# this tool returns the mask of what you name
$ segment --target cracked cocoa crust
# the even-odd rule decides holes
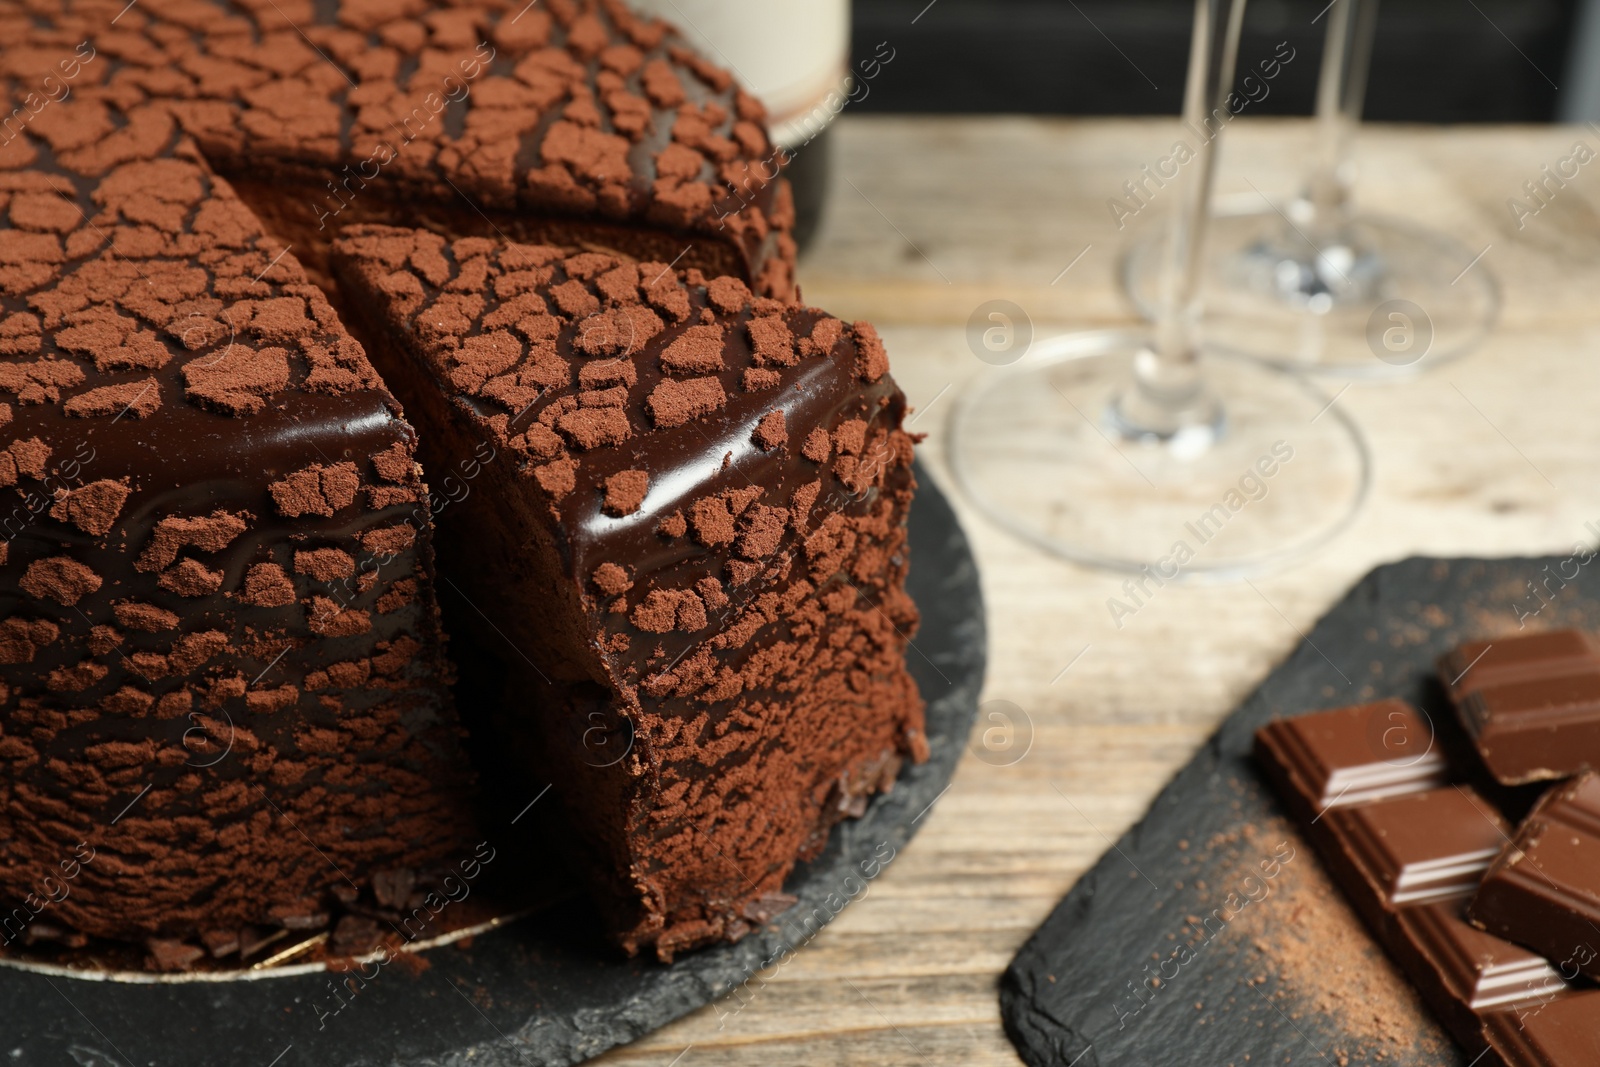
[[[753,295],[741,281],[607,256],[387,227],[353,228],[335,248],[334,264],[353,322],[422,429],[425,465],[486,448],[492,455],[459,505],[439,516],[439,540],[471,605],[451,619],[453,630],[499,652],[514,675],[499,731],[554,780],[598,868],[619,942],[631,952],[651,946],[661,958],[716,939],[736,939],[765,916],[795,861],[817,853],[835,820],[861,812],[867,794],[890,787],[903,757],[926,757],[921,701],[903,663],[918,615],[905,593],[905,516],[912,493],[912,439],[900,426],[906,407],[873,327]]]
[[[242,0],[236,3],[184,0],[133,7],[87,3],[0,18],[0,27],[31,46],[7,50],[10,66],[24,83],[55,60],[50,50],[89,41],[100,57],[69,84],[79,107],[46,109],[29,127],[59,157],[86,173],[144,156],[176,128],[193,136],[214,168],[237,185],[275,235],[293,245],[314,280],[324,281],[326,243],[349,222],[423,219],[442,232],[592,244],[741,277],[768,296],[793,296],[792,200],[764,128],[765,111],[727,72],[697,55],[664,23],[634,15],[621,0],[480,0],[462,8],[415,0]]]

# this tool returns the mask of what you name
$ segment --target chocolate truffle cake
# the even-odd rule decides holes
[[[917,615],[903,592],[911,442],[876,333],[794,304],[791,210],[753,99],[666,29],[609,0],[522,2],[118,0],[0,11],[0,79],[17,108],[0,123],[0,949],[95,936],[145,944],[156,968],[249,957],[274,936],[335,926],[333,944],[358,951],[360,923],[410,909],[438,870],[476,852],[481,836],[443,635],[490,654],[484,675],[505,690],[464,722],[514,755],[517,774],[553,784],[575,821],[620,943],[661,956],[742,932],[783,906],[783,875],[927,746],[902,652]]]
[[[454,634],[500,654],[511,679],[496,730],[553,780],[600,871],[623,946],[653,946],[659,957],[743,931],[786,905],[780,886],[797,858],[815,854],[838,818],[862,812],[868,794],[891,785],[903,757],[925,757],[921,700],[904,667],[905,644],[918,616],[903,590],[912,441],[900,425],[906,408],[874,328],[753,295],[740,280],[586,253],[383,227],[352,229],[335,247],[334,269],[360,335],[419,426],[424,467],[443,470],[457,455],[488,455],[471,487],[437,522],[441,560],[468,602],[450,615]]]

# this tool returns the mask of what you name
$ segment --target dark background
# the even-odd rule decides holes
[[[866,96],[849,107],[862,112],[994,112],[1098,115],[1177,114],[1194,8],[1192,0],[934,0],[854,0],[853,59],[867,58],[885,40],[895,51],[893,62],[879,72]],[[1364,117],[1376,121],[1453,122],[1547,122],[1556,116],[1558,85],[1566,78],[1577,0],[1382,0]],[[1309,114],[1327,19],[1311,23],[1327,0],[1251,0],[1239,55],[1240,77],[1285,40],[1298,52],[1261,101],[1249,105],[1252,114]]]

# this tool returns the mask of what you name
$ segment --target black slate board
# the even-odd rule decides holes
[[[794,873],[785,888],[800,904],[737,944],[696,951],[668,967],[644,960],[626,960],[597,941],[594,922],[581,901],[572,901],[476,938],[471,947],[447,946],[425,952],[431,967],[418,976],[389,965],[336,1015],[323,1016],[334,1005],[328,972],[245,981],[150,984],[83,980],[0,967],[0,1064],[99,1067],[445,1067],[561,1067],[635,1039],[723,995],[790,950],[801,950],[819,926],[903,849],[949,781],[973,722],[986,659],[985,623],[975,563],[949,504],[923,471],[910,518],[912,566],[908,588],[924,619],[907,660],[926,701],[931,760],[903,772],[892,792],[874,799],[863,817],[837,826],[823,855]]]
[[[1316,954],[1317,936],[1304,933],[1317,908],[1340,911],[1347,926],[1356,922],[1333,891],[1320,903],[1309,893],[1290,900],[1290,885],[1326,881],[1312,848],[1289,834],[1296,855],[1269,880],[1260,873],[1287,831],[1286,816],[1250,760],[1253,731],[1271,719],[1390,696],[1406,697],[1427,712],[1443,739],[1456,725],[1432,672],[1436,657],[1464,639],[1528,630],[1573,626],[1600,631],[1600,582],[1579,557],[1491,560],[1414,558],[1376,569],[1355,586],[1231,716],[1157,798],[1148,814],[1085,875],[1020,951],[1001,980],[1000,999],[1006,1033],[1030,1067],[1213,1067],[1299,1064],[1382,1063],[1387,1067],[1465,1067],[1467,1060],[1434,1023],[1363,931],[1357,933],[1366,958],[1328,954],[1313,962],[1336,995],[1311,996],[1306,966],[1285,966],[1283,950]],[[1362,1024],[1375,1007],[1407,1021],[1415,1041],[1392,1042]],[[1193,936],[1192,918],[1226,914],[1229,892],[1259,899],[1241,906],[1233,923],[1201,919],[1207,936]],[[1172,976],[1157,987],[1141,984],[1147,964]],[[1200,945],[1191,958],[1166,963],[1180,942]],[[1537,597],[1528,583],[1548,580],[1550,593]]]

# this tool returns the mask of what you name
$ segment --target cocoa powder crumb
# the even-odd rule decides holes
[[[640,470],[626,470],[611,476],[605,481],[605,508],[609,513],[619,516],[630,514],[641,506],[647,493],[649,480],[647,472]]]
[[[733,513],[725,496],[701,497],[691,505],[689,521],[699,542],[708,547],[732,543],[736,535]]]
[[[41,438],[34,437],[13,442],[7,447],[6,452],[10,458],[17,474],[37,480],[45,477],[51,449]]]
[[[580,387],[587,390],[619,385],[630,387],[637,383],[637,370],[632,360],[624,359],[600,359],[586,362],[579,368],[579,379]]]
[[[251,349],[241,344],[233,344],[221,355],[199,357],[182,368],[187,398],[203,407],[233,415],[254,415],[264,408],[266,397],[288,387],[289,380],[288,352],[283,348]]]
[[[112,529],[130,492],[126,485],[117,481],[103,479],[60,494],[50,512],[51,517],[64,522],[69,522],[85,532],[97,536],[103,536]]]
[[[295,551],[294,568],[297,573],[308,575],[317,581],[327,583],[351,577],[355,570],[355,561],[347,552],[333,548]]]
[[[152,633],[176,628],[180,621],[178,616],[172,612],[154,605],[130,601],[125,601],[113,605],[113,613],[118,622],[128,628]]]
[[[608,596],[619,596],[633,586],[625,569],[617,564],[608,562],[600,564],[591,576],[595,586]]]
[[[157,583],[159,587],[186,597],[198,597],[211,595],[219,590],[225,577],[221,570],[211,571],[194,558],[185,558],[159,576]]]
[[[329,466],[314,464],[269,485],[269,490],[282,516],[293,518],[308,514],[330,517],[354,501],[359,484],[359,475],[354,463],[343,462]]]
[[[296,594],[293,582],[278,564],[269,562],[254,565],[247,572],[240,598],[246,604],[263,608],[280,607],[295,602]]]
[[[792,366],[798,363],[799,356],[795,349],[793,336],[788,326],[780,316],[751,318],[746,327],[753,351],[754,360],[757,367]]]
[[[780,447],[787,442],[787,434],[784,412],[780,409],[769,412],[763,416],[754,432],[753,437],[758,446],[767,452]]]
[[[712,306],[725,313],[737,313],[752,301],[752,295],[748,287],[739,279],[727,276],[721,276],[710,280],[707,286],[707,296]]]
[[[782,383],[782,376],[778,371],[768,368],[760,368],[752,367],[745,370],[742,377],[742,387],[747,392],[757,392],[775,388]]]
[[[608,445],[620,444],[631,436],[632,428],[624,411],[614,407],[594,407],[567,412],[557,417],[556,428],[574,445],[581,449],[588,450]]]
[[[667,428],[678,426],[724,407],[727,397],[720,378],[709,376],[685,380],[667,379],[660,382],[651,393],[646,402],[657,426]]]
[[[534,476],[539,485],[557,501],[562,499],[576,488],[577,461],[570,459],[559,459],[535,468]]]
[[[844,333],[844,324],[840,320],[824,316],[815,323],[809,336],[798,344],[802,356],[829,356]]]
[[[99,589],[103,583],[101,577],[88,567],[68,557],[58,556],[34,561],[28,567],[19,583],[20,587],[31,596],[51,599],[69,607],[76,605],[82,597]]]
[[[417,529],[407,522],[396,526],[366,531],[361,538],[363,549],[376,556],[385,557],[395,556],[411,548],[415,542]]]
[[[164,569],[174,562],[180,549],[186,546],[195,546],[207,552],[217,552],[226,547],[246,531],[247,525],[243,514],[233,514],[219,509],[204,517],[168,517],[157,523],[150,541],[135,563],[135,568],[146,572]]]
[[[70,398],[62,408],[67,415],[77,417],[119,416],[125,413],[130,417],[141,419],[148,417],[161,407],[162,397],[156,380],[152,378],[141,382],[131,382],[95,388]]]
[[[818,464],[826,462],[831,452],[832,442],[829,434],[823,427],[817,427],[810,432],[802,446],[801,453],[804,457]]]
[[[327,597],[313,596],[307,610],[307,625],[312,632],[325,637],[348,637],[368,632],[371,627],[370,615],[365,610],[341,608],[338,603]]]
[[[838,452],[844,455],[856,456],[860,454],[864,445],[867,426],[866,422],[860,419],[851,419],[840,423],[835,430],[833,439]]]
[[[664,371],[670,374],[687,374],[704,375],[724,369],[723,351],[725,339],[723,327],[719,325],[697,325],[687,329],[664,350],[660,358],[660,363]]]
[[[875,328],[870,323],[859,321],[852,324],[851,329],[856,343],[857,353],[855,368],[858,378],[863,382],[874,383],[880,380],[890,367],[886,350]]]
[[[371,457],[371,461],[375,471],[382,480],[397,483],[404,482],[414,469],[414,462],[402,442],[397,441],[387,449]]]

